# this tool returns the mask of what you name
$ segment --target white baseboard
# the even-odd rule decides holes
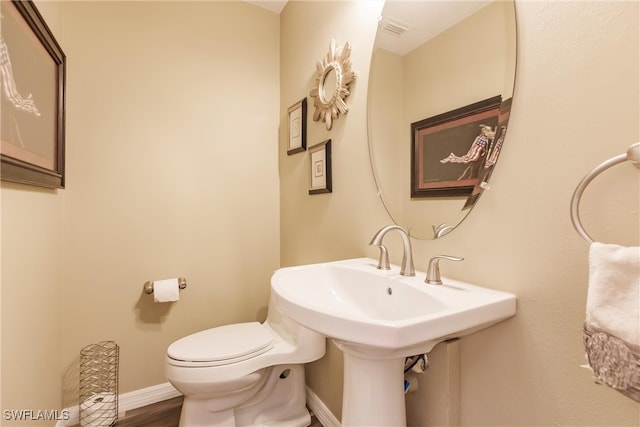
[[[313,412],[316,417],[324,427],[341,427],[341,423],[333,414],[316,394],[308,387],[306,388],[307,400],[307,405]]]
[[[164,383],[122,394],[119,399],[119,412],[124,412],[142,407],[181,396],[181,393],[172,386],[168,381]]]
[[[118,403],[119,415],[127,411],[153,404],[180,396],[182,394],[177,390],[168,382],[125,393],[119,396]],[[57,422],[56,427],[60,427],[71,426],[79,424],[79,405],[64,409],[69,415],[68,420],[61,420]]]

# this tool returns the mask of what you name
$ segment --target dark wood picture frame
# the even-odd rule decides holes
[[[489,147],[485,148],[483,155],[477,160],[463,163],[462,157],[471,152],[471,147],[476,143],[483,127],[497,128],[500,112],[501,96],[497,96],[419,121],[411,124],[411,198],[419,198],[460,196],[469,196],[478,182],[479,172]]]
[[[0,175],[2,180],[49,188],[65,188],[65,113],[66,57],[32,0],[1,1],[3,19],[0,43],[0,59],[3,63],[3,82],[10,81],[10,97],[2,90],[1,124]]]
[[[306,151],[307,116],[307,99],[306,96],[288,109],[288,147],[287,154],[290,155],[301,152]]]
[[[324,141],[309,148],[310,170],[310,184],[309,195],[327,193],[332,193],[332,175],[331,152],[331,138]]]

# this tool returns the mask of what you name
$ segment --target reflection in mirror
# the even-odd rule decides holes
[[[336,94],[337,85],[336,70],[332,67],[328,67],[325,72],[323,80],[319,91],[319,95],[324,103],[331,103],[333,98]]]
[[[378,191],[385,208],[396,224],[411,228],[412,237],[430,239],[442,236],[454,229],[471,210],[484,190],[489,187],[488,181],[505,139],[515,76],[516,46],[515,9],[512,1],[387,1],[380,19],[370,71],[368,111],[370,157]],[[441,192],[412,198],[412,125],[448,116],[445,126],[455,123],[451,114],[490,99],[500,99],[499,112],[489,130],[475,124],[475,135],[459,141],[443,137],[445,154],[437,157],[438,167],[474,171],[473,179],[463,192]],[[470,178],[461,171],[457,177]]]

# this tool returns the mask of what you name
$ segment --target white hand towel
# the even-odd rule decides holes
[[[640,247],[625,247],[613,244],[605,244],[596,242],[591,245],[589,255],[589,282],[586,319],[587,324],[603,330],[632,345],[640,346]]]
[[[596,382],[607,385],[635,401],[640,402],[640,247],[624,247],[612,244],[592,243],[589,255],[589,285],[587,303],[587,310],[583,338],[587,360],[592,371]]]

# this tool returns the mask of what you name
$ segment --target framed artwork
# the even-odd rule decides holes
[[[501,102],[497,129],[494,139],[488,149],[480,171],[476,185],[473,189],[462,210],[472,208],[483,190],[490,188],[489,180],[502,149],[507,132],[508,124],[512,102],[512,97]]]
[[[332,192],[331,154],[331,138],[309,148],[310,168],[310,184],[309,195]]]
[[[32,1],[12,1],[0,1],[2,20],[0,36],[0,93],[1,101],[0,114],[1,118],[0,147],[1,176],[3,180],[50,188],[64,188],[65,138],[65,89],[66,57]]]
[[[497,96],[432,117],[411,124],[411,198],[418,198],[452,196],[469,196],[478,183],[479,177],[488,153],[496,137],[500,113],[501,97]]]
[[[288,147],[287,154],[290,155],[307,150],[306,149],[306,127],[307,105],[307,101],[306,97],[295,104],[288,109]]]

